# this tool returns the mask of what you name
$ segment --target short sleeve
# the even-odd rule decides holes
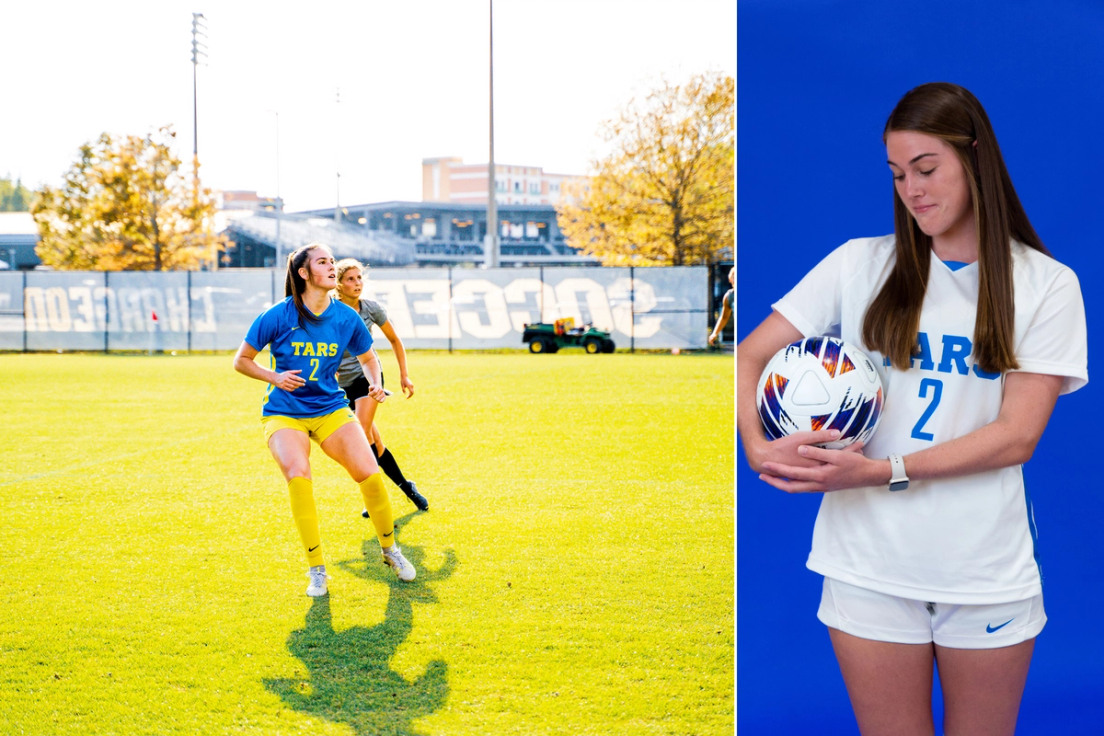
[[[1060,394],[1070,393],[1087,384],[1087,331],[1084,304],[1078,279],[1072,270],[1064,267],[1048,288],[1034,314],[1029,327],[1016,349],[1016,358],[1019,365],[1018,372],[1027,372],[1063,376],[1065,380]]]
[[[842,282],[847,244],[845,243],[833,251],[804,276],[797,285],[781,299],[772,305],[772,309],[784,317],[806,337],[833,333],[833,329],[840,324],[842,317]]]
[[[353,335],[347,346],[347,351],[354,356],[358,356],[368,352],[372,347],[373,343],[373,339],[368,329],[360,318],[357,316],[349,322],[353,323]]]
[[[386,310],[380,303],[374,301],[364,300],[363,304],[370,320],[375,324],[381,327],[388,320]]]
[[[267,310],[256,318],[247,333],[244,341],[258,351],[263,350],[276,336],[278,319],[276,313],[272,310]]]

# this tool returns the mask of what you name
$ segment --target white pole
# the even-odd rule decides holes
[[[276,227],[275,268],[280,269],[282,265],[282,253],[281,230],[282,212],[283,204],[280,192],[280,149],[279,142],[280,138],[279,131],[279,112],[274,110],[276,126],[276,202]]]
[[[340,201],[340,147],[341,143],[340,126],[340,87],[336,91],[335,134],[335,159],[336,181],[336,195],[335,214],[334,218],[336,222],[341,222],[342,216]]]
[[[493,0],[489,0],[489,150],[488,183],[487,230],[485,242],[485,266],[489,268],[499,267],[498,227],[498,220],[496,202],[496,177],[494,153],[494,117],[493,94]]]

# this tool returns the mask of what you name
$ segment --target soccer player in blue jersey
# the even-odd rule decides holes
[[[314,243],[298,249],[289,256],[285,284],[286,297],[256,318],[234,359],[235,371],[271,384],[263,401],[262,424],[269,449],[288,483],[292,513],[309,563],[309,596],[322,596],[329,592],[309,465],[310,440],[317,441],[324,452],[345,468],[360,489],[382,549],[383,559],[402,581],[412,581],[417,573],[395,542],[392,508],[373,452],[335,377],[345,350],[356,356],[371,387],[369,394],[377,403],[386,400],[378,362],[372,350],[372,337],[357,312],[328,297],[337,284],[334,255],[322,244]],[[254,359],[268,345],[271,356],[271,369],[260,366]]]

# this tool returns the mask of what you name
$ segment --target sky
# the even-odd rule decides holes
[[[256,190],[263,196],[282,195],[288,211],[332,207],[338,199],[338,170],[342,205],[421,198],[421,160],[428,157],[460,156],[468,163],[486,163],[488,156],[488,0],[408,0],[298,3],[213,0],[79,3],[68,0],[56,3],[5,3],[0,13],[0,46],[7,62],[0,94],[0,176],[20,177],[27,186],[59,185],[82,144],[104,133],[145,135],[167,124],[176,131],[176,154],[190,162],[193,142],[191,12],[205,14],[208,58],[197,70],[198,148],[204,185],[219,190]],[[552,173],[583,174],[606,151],[599,130],[624,104],[666,80],[677,83],[697,73],[717,71],[736,76],[736,0],[494,0],[495,162],[538,167]]]

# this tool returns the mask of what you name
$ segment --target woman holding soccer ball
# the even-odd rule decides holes
[[[383,438],[374,420],[379,403],[369,395],[369,384],[360,368],[356,357],[346,352],[339,367],[338,381],[366,434],[381,468],[419,510],[428,510],[428,501],[418,490],[414,482],[405,477],[391,451],[384,446]],[[365,266],[354,259],[346,258],[336,263],[336,295],[342,303],[357,311],[366,327],[376,324],[389,342],[399,366],[401,387],[407,398],[414,397],[414,385],[408,376],[405,347],[387,316],[386,310],[377,301],[360,298],[363,289]],[[379,378],[383,387],[382,370]]]
[[[1045,624],[1040,575],[1034,556],[1034,521],[1021,470],[1039,441],[1059,395],[1077,390],[1088,381],[1084,306],[1076,274],[1050,256],[1020,204],[986,113],[973,94],[956,85],[933,82],[908,91],[890,114],[883,137],[894,188],[895,233],[889,236],[851,240],[833,251],[774,306],[771,314],[738,347],[738,421],[747,459],[765,482],[788,493],[823,493],[807,567],[825,576],[818,617],[827,627],[862,734],[930,735],[935,732],[930,700],[934,665],[938,665],[945,706],[944,728],[947,734],[1013,734],[1036,637]],[[864,350],[882,370],[886,396],[880,427],[868,443],[833,451],[816,446],[838,438],[838,431],[801,432],[769,442],[759,422],[755,394],[760,373],[777,350],[802,338],[831,332]]]
[[[328,588],[309,461],[311,439],[346,470],[359,487],[381,546],[384,560],[402,581],[414,580],[416,572],[395,543],[392,508],[374,454],[336,379],[337,369],[346,350],[355,355],[370,384],[369,395],[379,403],[385,400],[378,362],[372,349],[372,338],[357,312],[328,297],[337,282],[333,255],[324,245],[313,243],[289,255],[285,283],[286,298],[261,314],[250,328],[234,359],[234,369],[245,375],[271,384],[263,401],[262,424],[268,447],[287,482],[292,512],[308,560],[309,596],[326,595]],[[267,345],[271,352],[272,370],[261,367],[253,359]]]

